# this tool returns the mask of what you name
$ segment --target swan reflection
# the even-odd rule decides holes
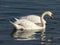
[[[45,32],[45,29],[42,29],[42,31],[38,32],[38,33],[31,30],[22,30],[24,29],[16,30],[14,29],[12,33],[11,32],[11,36],[17,40],[19,39],[20,40],[34,40],[32,39],[36,40],[39,39],[43,41],[44,41],[44,40],[46,36],[44,32]],[[40,37],[35,35],[38,34],[39,33]]]
[[[42,31],[40,36],[41,42],[41,44],[50,45],[52,44],[53,37],[49,37],[45,34],[46,30],[47,29],[43,29],[43,31]]]
[[[13,40],[40,40],[40,43],[43,44],[47,45],[51,45],[52,41],[52,37],[48,38],[47,37],[45,33],[46,31],[46,29],[43,29],[39,32],[34,32],[30,30],[28,31],[29,30],[24,31],[23,29],[18,30],[14,29],[12,33],[11,32],[11,36],[15,39]],[[36,36],[36,34],[37,34],[37,35]],[[39,35],[40,35],[40,36],[39,37]],[[46,40],[46,38],[47,38],[47,39]]]

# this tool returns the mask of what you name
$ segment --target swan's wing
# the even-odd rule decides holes
[[[31,15],[27,16],[21,18],[27,19],[35,23],[41,23],[40,16],[34,15]]]
[[[42,23],[36,23],[36,25],[40,26],[41,27],[42,27]]]
[[[26,19],[21,19],[18,21],[14,23],[16,23],[22,25],[25,29],[39,29],[43,28],[39,26],[30,21]],[[18,23],[18,22],[19,22],[20,23]]]

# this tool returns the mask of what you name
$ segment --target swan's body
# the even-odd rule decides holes
[[[43,27],[41,26],[39,26],[30,21],[26,19],[20,19],[20,20],[13,22],[15,23],[11,22],[16,28],[17,29],[18,29],[22,28],[26,30],[28,29],[29,30],[33,29],[31,30],[36,29],[43,29]]]
[[[27,37],[32,36],[31,35],[35,33],[34,32],[41,31],[41,30],[46,28],[46,24],[45,26],[46,22],[44,19],[44,16],[47,15],[53,18],[52,15],[53,14],[49,11],[46,12],[44,12],[41,17],[33,15],[28,16],[24,17],[23,17],[20,19],[14,18],[17,20],[15,22],[11,22],[15,27],[17,30],[22,29],[23,29],[23,31],[24,33],[22,33],[22,35],[19,35],[16,37],[20,37],[18,36],[23,37],[25,36],[22,36],[25,34],[26,35],[25,33],[28,32],[30,35],[28,36],[28,33],[27,36]],[[38,26],[38,25],[34,23],[39,23],[43,25]],[[31,34],[32,31],[33,33]],[[35,17],[35,21],[34,19]],[[16,34],[15,33],[15,35],[16,35]]]

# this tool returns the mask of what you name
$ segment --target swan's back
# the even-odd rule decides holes
[[[30,15],[28,16],[23,17],[21,18],[27,19],[35,23],[41,23],[40,18],[40,16],[34,15]]]

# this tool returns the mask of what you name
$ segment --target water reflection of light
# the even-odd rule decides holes
[[[45,39],[47,38],[47,37],[45,33],[46,29],[42,29],[42,31],[38,31],[37,33],[31,30],[24,30],[26,31],[20,30],[16,30],[16,31],[12,33],[13,38],[16,40],[40,40],[40,42],[41,44],[50,45],[52,41],[52,38]],[[37,34],[39,36],[34,36]]]
[[[42,31],[40,36],[41,38],[40,37],[41,41],[41,44],[50,45],[52,44],[53,37],[48,37],[48,39],[45,33],[46,30],[44,28],[43,31]]]
[[[34,37],[36,36],[34,35],[38,33],[34,32],[34,30],[17,30],[13,29],[15,30],[11,33],[12,35],[15,39],[20,39],[22,40],[25,39],[23,40],[28,39],[31,40],[29,39],[33,40],[31,39],[37,39],[39,38],[35,38],[38,36]],[[43,40],[44,40],[45,36],[44,31],[45,33],[45,29],[42,29],[42,31],[37,31],[41,33],[40,35],[40,39]]]
[[[22,30],[17,30],[14,32],[12,32],[12,35],[14,38],[23,40],[24,38],[24,40],[27,39],[25,40],[29,39],[30,40],[31,39],[35,39],[35,36],[33,35],[37,34],[33,31],[31,30],[26,30],[20,31]]]

